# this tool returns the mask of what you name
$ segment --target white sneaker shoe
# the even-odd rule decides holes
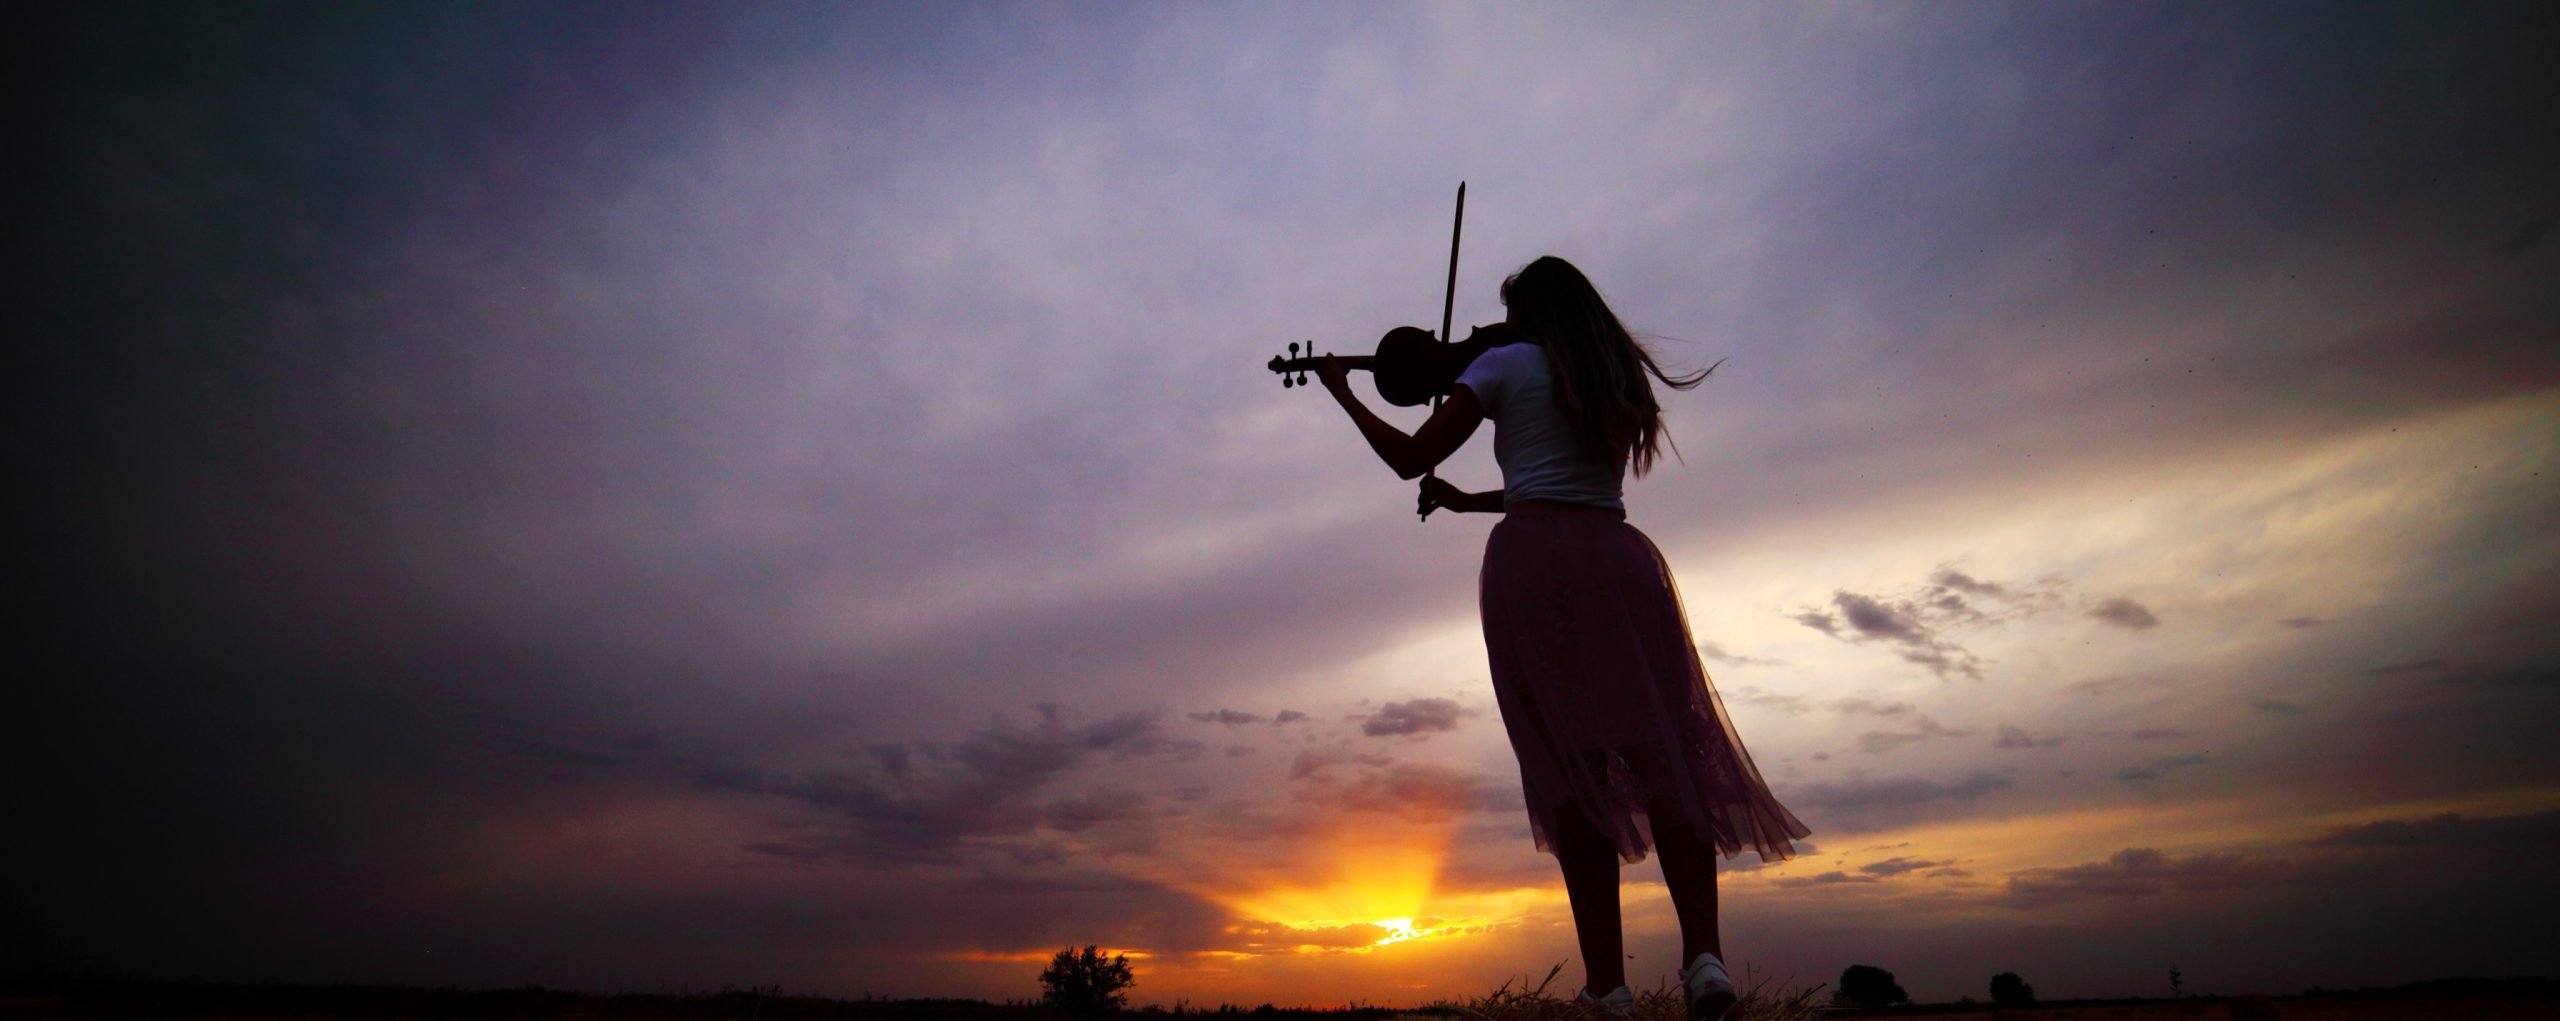
[[[1687,1003],[1688,1021],[1720,1021],[1738,1002],[1737,990],[1721,961],[1713,953],[1701,953],[1689,967],[1680,973]]]
[[[1587,987],[1578,992],[1575,1003],[1584,1006],[1595,1006],[1612,1018],[1631,1019],[1635,1018],[1635,998],[1628,986],[1622,985],[1604,997],[1593,997]]]

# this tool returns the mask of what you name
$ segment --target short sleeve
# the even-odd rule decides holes
[[[1486,419],[1496,417],[1518,374],[1513,370],[1512,350],[1525,344],[1489,348],[1477,356],[1459,376],[1454,383],[1466,386],[1474,393]]]

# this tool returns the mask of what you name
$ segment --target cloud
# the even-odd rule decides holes
[[[1900,659],[1925,667],[1941,678],[1960,676],[1981,680],[1983,659],[1948,636],[1951,629],[1994,627],[2038,614],[2061,604],[2063,584],[2051,576],[2023,586],[1982,579],[1943,565],[1924,582],[1887,596],[1840,589],[1833,591],[1830,608],[1806,607],[1793,614],[1792,620],[1849,644],[1882,643],[1893,647]]]
[[[1264,722],[1265,718],[1257,714],[1229,709],[1217,709],[1219,710],[1194,712],[1186,714],[1189,719],[1204,722],[1213,722],[1230,727]]]
[[[1166,738],[1152,712],[1130,712],[1087,723],[1055,704],[1042,704],[1039,723],[1028,729],[1000,723],[951,742],[922,741],[876,745],[860,750],[852,767],[795,773],[714,766],[696,767],[693,779],[706,789],[774,796],[813,805],[841,817],[846,828],[806,838],[758,843],[752,849],[792,857],[847,857],[882,862],[953,862],[985,849],[1018,855],[1036,846],[1035,833],[1043,825],[1075,833],[1148,815],[1148,801],[1137,795],[1104,791],[1036,805],[1036,795],[1092,758],[1193,757],[1204,751],[1198,743]]]
[[[2313,846],[2470,850],[2493,846],[2560,845],[2560,810],[2538,813],[2467,820],[2459,814],[2450,812],[2413,820],[2381,820],[2362,824],[2342,826],[2301,842]]]
[[[2011,595],[2006,586],[1997,583],[1981,581],[1961,572],[1945,568],[1941,568],[1929,578],[1934,585],[1968,594],[2006,599]]]
[[[1961,737],[1972,733],[1969,729],[1945,727],[1926,715],[1914,714],[1910,720],[1912,729],[1896,731],[1869,731],[1859,735],[1858,742],[1861,749],[1871,754],[1879,754],[1905,745],[1940,737]]]
[[[1722,693],[1726,700],[1767,707],[1794,715],[1802,715],[1811,711],[1811,704],[1803,696],[1775,694],[1753,685],[1743,685]]]
[[[2197,733],[2187,729],[2168,727],[2142,727],[2128,733],[2133,740],[2147,741],[2169,740],[2193,736]]]
[[[1958,674],[1977,679],[1981,677],[1979,657],[1940,636],[1938,630],[1949,618],[1980,619],[1952,595],[1926,606],[1906,600],[1896,601],[1838,589],[1831,599],[1837,614],[1808,607],[1793,618],[1811,629],[1852,644],[1880,642],[1893,646],[1902,660],[1926,667],[1941,678]]]
[[[2451,666],[2453,661],[2440,656],[2420,659],[2396,662],[2364,669],[2363,673],[2372,676],[2383,676],[2437,670]]]
[[[1701,641],[1696,644],[1696,649],[1702,658],[1714,662],[1743,666],[1786,666],[1785,661],[1775,659],[1755,657],[1735,653],[1728,650],[1720,643],[1712,641]]]
[[[1842,590],[1834,593],[1834,602],[1849,625],[1862,635],[1906,644],[1927,643],[1931,637],[1929,630],[1906,605],[1901,608],[1890,606],[1872,597]]]
[[[1906,722],[1909,729],[1869,731],[1859,735],[1858,742],[1861,749],[1872,754],[1882,752],[1935,737],[1953,737],[1968,734],[1969,730],[1947,728],[1925,714],[1920,714],[1912,704],[1905,702],[1882,702],[1866,697],[1843,698],[1828,703],[1828,707],[1845,715],[1873,715]]]
[[[2066,738],[2059,736],[2037,738],[2022,728],[2006,724],[1998,726],[1993,747],[2004,749],[2017,749],[2050,747],[2063,743]]]
[[[2303,707],[2296,702],[2282,699],[2262,699],[2250,703],[2250,708],[2257,711],[2284,716],[2294,716],[2303,712]]]
[[[1899,777],[1879,780],[1855,779],[1843,782],[1811,784],[1798,789],[1790,801],[1813,807],[1839,809],[1909,806],[1944,800],[1970,801],[1989,793],[2013,786],[2015,780],[2001,773],[1978,772],[1961,779],[1943,782],[1914,777]]]
[[[1296,710],[1284,710],[1274,716],[1272,721],[1274,725],[1284,725],[1306,721],[1309,717],[1306,713]]]
[[[2113,778],[2120,781],[2144,781],[2156,779],[2174,770],[2202,764],[2209,760],[2209,756],[2202,754],[2183,754],[2164,757],[2125,767],[2113,774]]]
[[[2002,903],[2015,908],[2041,907],[2087,899],[2142,897],[2166,891],[2197,891],[2250,886],[2301,875],[2301,866],[2288,860],[2251,858],[2229,853],[2167,854],[2151,848],[2129,848],[2117,852],[2105,861],[2071,866],[2020,870],[2009,874]]]
[[[1890,876],[1923,869],[1949,865],[1952,861],[1931,861],[1898,856],[1896,857],[1859,866],[1859,871],[1878,876]]]
[[[2113,597],[2087,611],[2087,615],[2109,625],[2134,630],[2151,629],[2159,624],[2158,618],[2140,603],[2125,597]]]
[[[1505,786],[1475,772],[1431,763],[1403,763],[1381,771],[1365,771],[1351,780],[1325,780],[1304,785],[1293,795],[1301,801],[1327,809],[1390,814],[1411,822],[1438,822],[1471,812],[1499,810],[1515,807]]]
[[[2325,623],[2324,619],[2311,617],[2289,617],[2280,619],[2276,622],[2289,629],[2299,630],[2313,628]]]
[[[1334,766],[1346,764],[1385,766],[1396,761],[1390,756],[1361,752],[1346,745],[1337,744],[1329,747],[1302,750],[1294,759],[1288,775],[1293,781],[1319,777]]]
[[[1417,736],[1435,732],[1455,731],[1466,712],[1455,700],[1444,698],[1424,698],[1401,702],[1389,702],[1361,722],[1361,731],[1368,736]]]
[[[1807,877],[1784,877],[1774,880],[1775,885],[1786,888],[1799,888],[1815,886],[1869,883],[1881,882],[1878,877],[1851,875],[1841,871],[1834,870]]]

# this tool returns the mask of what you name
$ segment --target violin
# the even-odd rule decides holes
[[[1409,408],[1448,395],[1460,373],[1487,349],[1514,342],[1518,337],[1508,323],[1474,327],[1466,340],[1454,343],[1440,341],[1424,328],[1405,326],[1390,330],[1381,339],[1374,355],[1337,356],[1345,369],[1371,371],[1380,396],[1392,405]],[[1308,385],[1306,373],[1324,360],[1308,342],[1302,357],[1298,343],[1288,345],[1290,357],[1274,356],[1267,365],[1268,370],[1281,375],[1284,387]]]
[[[1428,401],[1437,410],[1439,399],[1451,390],[1455,381],[1474,358],[1488,348],[1509,342],[1513,335],[1508,323],[1474,329],[1466,342],[1449,343],[1467,184],[1462,181],[1457,191],[1448,275],[1444,291],[1442,328],[1438,337],[1418,327],[1399,327],[1382,336],[1376,355],[1342,357],[1344,368],[1371,370],[1381,396],[1391,404],[1407,408]],[[1274,356],[1267,366],[1281,376],[1284,387],[1305,386],[1307,372],[1321,362],[1309,341],[1302,356],[1297,342],[1287,346],[1291,357]],[[1431,507],[1426,503],[1417,514],[1426,520]]]

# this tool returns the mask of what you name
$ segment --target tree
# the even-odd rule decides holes
[[[2016,972],[2004,972],[1991,977],[1989,989],[1993,1004],[2004,1006],[2031,1005],[2034,1001],[2033,987],[2026,983]]]
[[[1044,990],[1042,1004],[1079,1014],[1090,1014],[1119,1009],[1125,1005],[1124,991],[1135,983],[1124,953],[1106,958],[1094,945],[1086,945],[1079,951],[1072,947],[1060,950],[1039,977]]]
[[[1877,1008],[1909,1002],[1909,998],[1889,971],[1869,965],[1853,965],[1844,970],[1832,1000],[1835,1005],[1857,1007]]]

